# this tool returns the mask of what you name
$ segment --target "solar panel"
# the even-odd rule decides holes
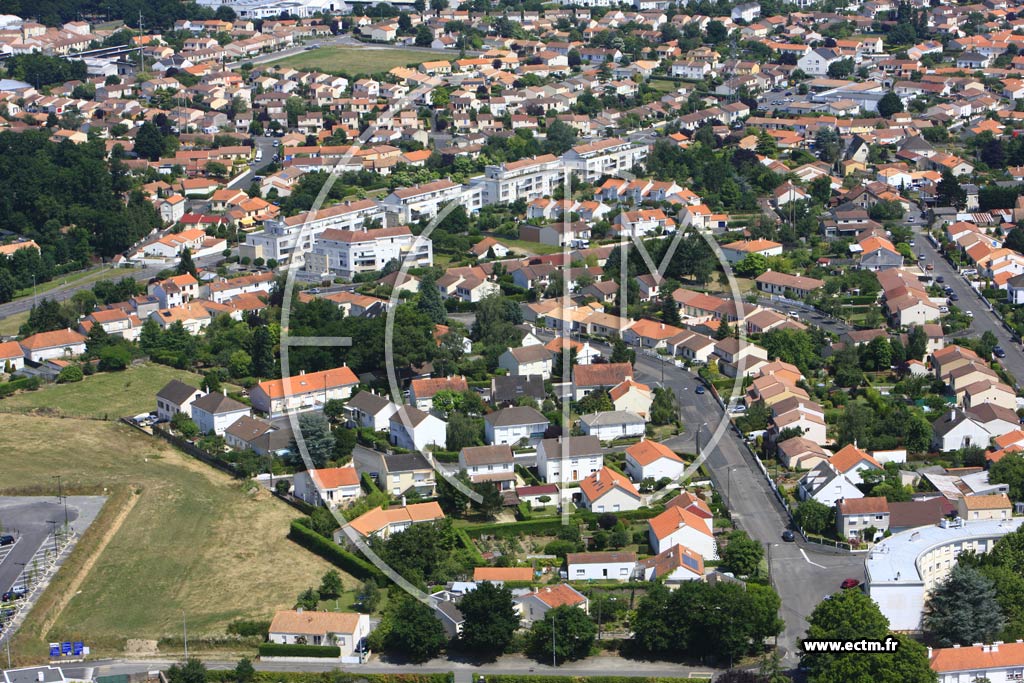
[[[687,554],[683,554],[682,559],[683,565],[694,571],[694,572],[699,571],[697,560],[691,556]]]

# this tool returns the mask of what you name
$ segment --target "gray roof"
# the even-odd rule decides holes
[[[491,385],[491,401],[496,402],[511,401],[521,396],[528,396],[539,400],[545,397],[545,393],[543,378],[539,375],[532,375],[526,376],[515,375],[511,376],[497,376],[492,378]]]
[[[411,453],[407,454],[395,454],[382,456],[381,459],[387,472],[392,473],[432,469],[430,464],[422,454],[416,453]]]
[[[10,669],[3,672],[3,680],[9,683],[37,683],[40,679],[38,674],[43,674],[42,683],[54,683],[66,680],[61,667],[43,666],[37,666],[19,669]]]
[[[553,457],[562,458],[562,453],[563,443],[568,441],[568,449],[567,457],[578,457],[588,455],[593,455],[602,453],[599,439],[596,436],[589,435],[582,436],[548,439],[543,439],[540,445],[549,458]]]
[[[176,379],[167,383],[157,394],[157,398],[167,401],[179,406],[186,402],[198,389]]]
[[[390,421],[414,428],[424,421],[430,415],[410,405],[403,405],[391,416]]]
[[[514,458],[511,448],[508,444],[499,445],[466,447],[462,449],[462,455],[466,464],[470,466],[475,466],[491,464],[513,463]]]
[[[229,397],[222,393],[212,392],[194,401],[192,405],[210,414],[220,414],[244,410],[249,410],[249,406],[239,402]]]
[[[510,407],[486,415],[485,420],[494,427],[500,427],[527,424],[547,424],[548,420],[544,415],[534,408],[528,407]]]
[[[645,423],[645,421],[639,416],[634,413],[626,411],[604,411],[601,412],[585,415],[580,418],[581,422],[592,427],[597,426]]]
[[[518,347],[509,349],[510,354],[520,363],[531,363],[543,361],[550,361],[552,358],[552,354],[545,346],[538,344],[534,344],[523,347]]]
[[[247,415],[244,415],[240,417],[225,430],[225,433],[247,443],[251,442],[258,437],[274,429],[272,425]]]
[[[453,602],[445,601],[438,601],[435,605],[435,609],[454,624],[459,624],[463,622],[464,618],[461,612]]]
[[[368,391],[361,391],[350,399],[347,405],[351,408],[356,408],[369,415],[375,415],[385,408],[391,401],[385,397],[383,397]]]

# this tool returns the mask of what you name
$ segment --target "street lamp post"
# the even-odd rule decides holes
[[[555,616],[552,612],[552,664],[553,668],[557,668],[556,645],[555,617]]]
[[[183,625],[184,647],[184,658],[186,665],[188,661],[187,629],[187,623],[186,616],[184,608],[182,611],[183,617]]]
[[[58,485],[58,499],[63,502],[65,520],[64,523],[66,529],[69,523],[67,505],[67,498],[63,495],[61,475],[55,475],[51,478],[56,478]]]
[[[56,528],[59,521],[49,520],[46,522],[51,525],[51,531],[53,535],[54,541],[54,547],[55,557],[58,552],[58,548]]]

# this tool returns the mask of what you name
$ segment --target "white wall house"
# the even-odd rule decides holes
[[[589,476],[603,467],[603,453],[598,438],[591,436],[582,436],[578,437],[560,437],[556,439],[543,439],[537,447],[537,464],[540,477],[546,483],[575,482]]]
[[[656,480],[666,477],[674,481],[681,476],[685,468],[685,462],[668,447],[655,441],[645,439],[629,446],[625,450],[625,470],[632,480],[639,483],[648,478]]]
[[[491,445],[463,448],[459,454],[459,468],[467,473],[473,483],[488,481],[494,483],[502,490],[514,488],[516,479],[514,465],[514,457],[509,445]]]
[[[581,432],[585,435],[595,436],[602,441],[613,441],[617,439],[630,438],[642,436],[646,429],[646,423],[644,419],[633,412],[617,411],[607,411],[581,416],[580,421]]]
[[[433,264],[432,243],[430,239],[414,236],[407,226],[371,229],[363,231],[327,229],[317,237],[312,250],[306,257],[305,268],[312,273],[331,273],[350,279],[357,274],[380,270],[389,262],[409,263],[411,267],[428,267]]]
[[[491,445],[497,445],[506,444],[511,445],[524,444],[535,446],[542,440],[550,422],[544,415],[534,408],[528,407],[512,407],[492,412],[485,416],[485,442]]]
[[[360,391],[349,400],[345,407],[348,421],[350,426],[368,428],[378,432],[388,429],[390,417],[397,411],[398,407],[395,403],[384,397],[368,391]]]
[[[636,568],[636,554],[631,552],[592,552],[588,553],[570,553],[566,556],[568,579],[572,581],[588,580],[609,581],[627,581],[631,579]]]
[[[308,611],[299,609],[278,611],[271,623],[268,633],[269,642],[281,644],[299,644],[329,646],[339,646],[341,658],[353,657],[362,642],[370,633],[370,623],[368,614]]]
[[[708,528],[707,523],[692,512],[678,506],[673,506],[648,521],[650,544],[655,553],[659,553],[671,547],[682,545],[698,553],[706,560],[717,559],[717,549],[712,532]]]
[[[157,393],[157,417],[159,421],[170,421],[177,413],[183,413],[187,416],[191,416],[191,407],[193,402],[204,394],[201,390],[186,384],[178,380],[172,380]]]
[[[429,446],[444,448],[446,444],[446,423],[432,414],[426,413],[410,406],[401,406],[389,419],[390,442],[398,447],[410,450],[425,451]]]
[[[240,417],[252,415],[250,407],[226,396],[224,393],[212,392],[193,401],[191,405],[191,416],[201,433],[206,434],[213,433],[220,436]]]
[[[581,481],[579,486],[582,494],[582,505],[587,509],[596,513],[628,511],[638,509],[642,503],[640,494],[628,478],[612,469],[605,466]]]
[[[325,505],[332,508],[348,505],[362,495],[359,476],[354,467],[350,466],[307,470],[296,473],[293,479],[294,487],[294,495],[309,504],[314,506]]]
[[[647,146],[618,138],[610,138],[576,146],[565,153],[562,158],[567,169],[585,182],[593,183],[605,175],[617,175],[643,163],[647,156]]]

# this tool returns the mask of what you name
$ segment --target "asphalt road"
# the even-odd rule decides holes
[[[944,284],[952,288],[959,298],[954,304],[963,310],[974,312],[973,320],[969,336],[979,336],[988,330],[994,333],[1000,346],[1006,351],[1006,357],[998,360],[1019,383],[1024,380],[1024,355],[1020,342],[1015,342],[1010,333],[988,307],[979,293],[970,286],[925,235],[926,227],[914,226],[915,242],[914,250],[916,254],[924,253],[926,257],[925,263],[930,263],[934,265],[933,275],[944,277]]]
[[[259,171],[273,163],[273,157],[279,148],[274,145],[278,138],[262,136],[256,136],[253,138],[256,149],[262,151],[262,156],[259,162],[254,161],[247,172],[234,180],[228,184],[228,188],[247,190],[254,176],[259,174]]]
[[[23,564],[29,562],[34,554],[51,532],[50,520],[57,521],[62,527],[64,518],[64,507],[53,497],[42,498],[36,497],[2,497],[0,501],[0,518],[6,533],[12,533],[18,540],[13,548],[0,564],[0,593],[8,591],[25,568]],[[73,524],[78,518],[78,509],[69,504],[68,513],[69,519]]]

